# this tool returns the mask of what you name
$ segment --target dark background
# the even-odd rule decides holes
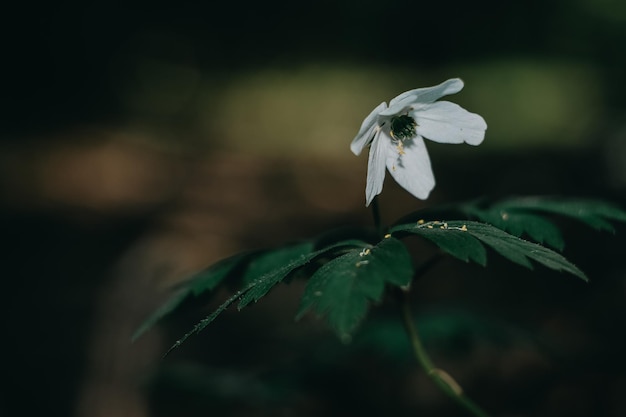
[[[33,130],[58,128],[77,123],[117,120],[127,116],[114,89],[116,78],[133,69],[124,67],[131,59],[125,53],[164,55],[173,61],[192,60],[202,71],[235,73],[263,66],[295,66],[307,62],[353,63],[360,65],[400,66],[423,70],[461,63],[488,62],[494,58],[512,59],[523,56],[539,60],[565,60],[592,65],[603,77],[602,97],[617,106],[624,92],[621,80],[626,59],[621,51],[624,43],[624,7],[617,1],[537,1],[511,3],[491,2],[393,2],[352,1],[297,4],[288,2],[223,2],[218,6],[200,2],[179,2],[172,4],[155,2],[119,4],[101,1],[75,3],[10,5],[4,13],[3,57],[4,139]],[[129,44],[143,33],[161,34],[162,39],[143,46],[154,50],[131,50]],[[170,37],[184,40],[185,47],[174,47],[167,42]]]
[[[205,312],[191,306],[186,313],[131,345],[130,333],[165,298],[167,286],[197,269],[237,251],[310,236],[327,227],[370,222],[362,201],[366,160],[348,153],[346,136],[344,153],[298,152],[267,142],[268,153],[249,152],[221,137],[223,131],[204,123],[194,91],[202,84],[236,86],[252,74],[279,71],[296,74],[303,67],[376,69],[399,85],[428,86],[454,74],[466,78],[467,103],[491,125],[505,118],[515,121],[517,109],[546,105],[546,88],[554,79],[563,81],[557,93],[564,101],[590,99],[588,107],[556,126],[575,126],[585,119],[587,128],[574,133],[532,129],[532,120],[524,119],[530,134],[514,136],[522,127],[514,124],[488,130],[484,147],[455,149],[429,144],[439,186],[428,202],[416,202],[388,181],[382,201],[383,216],[389,220],[416,208],[483,195],[548,194],[604,198],[626,207],[624,74],[626,70],[626,7],[617,1],[554,0],[515,2],[233,2],[124,3],[104,2],[11,4],[3,7],[0,130],[0,224],[3,240],[2,342],[0,415],[94,416],[297,415],[459,415],[457,408],[433,389],[412,360],[394,319],[394,305],[379,308],[354,344],[344,347],[318,322],[291,323],[302,287],[296,283],[274,292],[268,301],[241,313],[229,314],[162,362],[160,357],[171,343]],[[414,305],[436,363],[453,374],[486,409],[503,416],[620,416],[626,414],[624,365],[625,285],[623,225],[616,235],[601,234],[573,222],[559,220],[567,241],[565,255],[589,274],[590,284],[538,268],[534,274],[491,256],[487,270],[449,260],[416,285]],[[517,83],[529,99],[508,111],[506,95],[495,106],[482,97],[497,97],[501,84]],[[518,78],[500,73],[529,63],[548,72],[521,72]],[[240,123],[245,124],[253,102],[242,102]],[[168,64],[144,73],[141,66],[148,61]],[[568,68],[586,69],[570,83]],[[363,102],[363,111],[388,97]],[[264,137],[249,139],[263,147]]]

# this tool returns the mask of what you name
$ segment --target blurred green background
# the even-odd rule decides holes
[[[415,201],[389,180],[380,201],[386,221],[421,207],[483,195],[548,194],[604,198],[626,207],[626,82],[626,3],[617,0],[477,1],[348,1],[338,2],[106,2],[102,1],[13,3],[3,9],[0,132],[0,222],[3,240],[2,342],[0,415],[94,416],[299,415],[459,415],[457,409],[433,389],[411,360],[391,309],[379,308],[354,344],[344,347],[318,322],[292,323],[302,285],[296,283],[275,292],[272,299],[248,312],[227,315],[163,362],[159,355],[206,311],[197,306],[131,345],[130,333],[167,296],[167,288],[188,274],[236,251],[312,236],[327,227],[368,224],[371,216],[364,206],[366,156],[354,157],[347,147],[371,108],[406,90],[461,77],[466,89],[449,99],[484,117],[490,127],[480,148],[428,144],[438,185],[428,202]],[[503,416],[626,416],[624,341],[626,272],[622,262],[626,232],[622,226],[614,237],[561,221],[568,245],[565,254],[589,274],[590,285],[538,269],[536,275],[493,259],[487,271],[450,261],[423,279],[416,291],[416,311],[433,356],[488,410]]]

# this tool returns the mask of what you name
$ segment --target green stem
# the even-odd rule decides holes
[[[383,228],[381,223],[381,219],[379,206],[378,201],[378,196],[375,196],[372,201],[371,204],[372,211],[374,224],[377,232],[380,237],[382,238],[383,234]]]
[[[461,387],[449,374],[442,370],[435,367],[424,348],[417,332],[411,311],[408,292],[404,292],[402,303],[402,311],[405,327],[408,335],[416,358],[427,374],[441,390],[454,400],[473,415],[477,417],[489,417],[485,412],[465,395]]]

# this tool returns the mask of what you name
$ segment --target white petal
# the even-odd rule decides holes
[[[374,135],[374,130],[376,126],[378,116],[381,111],[387,108],[387,104],[383,102],[376,107],[364,120],[357,135],[353,140],[350,146],[351,150],[355,155],[359,155],[362,151],[371,141]]]
[[[462,90],[464,84],[462,80],[458,78],[450,79],[436,86],[410,90],[399,95],[390,101],[389,106],[391,107],[402,100],[407,99],[411,96],[411,102],[416,103],[432,103],[443,96],[457,93]]]
[[[379,131],[375,137],[370,148],[368,164],[366,190],[366,206],[369,206],[374,197],[382,192],[385,174],[385,164],[387,157],[387,153],[389,140],[383,132]]]
[[[487,126],[485,121],[480,115],[469,112],[458,105],[447,101],[441,101],[425,105],[411,113],[417,124],[417,133],[422,136],[430,140],[441,143],[449,143],[456,144],[465,142],[471,145],[479,145],[483,140]]]
[[[387,168],[395,180],[406,190],[419,199],[427,199],[435,185],[435,181],[428,153],[423,140],[419,135],[415,139],[404,141],[403,150],[404,154],[397,153],[388,156],[386,163]]]
[[[378,115],[386,117],[393,116],[400,114],[404,114],[411,109],[411,107],[415,105],[415,103],[412,96],[408,96],[401,100],[395,101],[395,103],[389,107],[381,111]]]

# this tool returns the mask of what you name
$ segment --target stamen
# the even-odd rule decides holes
[[[399,155],[404,155],[405,153],[403,143],[402,141],[398,140],[397,142],[396,149]]]
[[[413,138],[416,136],[416,130],[417,124],[414,119],[410,116],[406,115],[402,115],[398,116],[394,116],[391,120],[391,124],[390,133],[393,138],[400,141]]]

